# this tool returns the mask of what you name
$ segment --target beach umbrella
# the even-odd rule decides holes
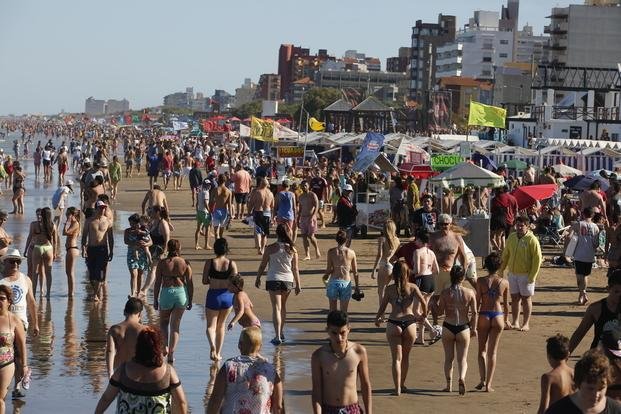
[[[512,192],[512,194],[517,200],[519,209],[524,209],[539,201],[541,201],[552,197],[557,191],[558,187],[554,184],[542,184],[538,185],[532,185],[519,187]]]
[[[563,184],[568,188],[580,191],[589,189],[594,182],[599,182],[602,190],[605,191],[609,188],[609,184],[608,180],[598,175],[579,175],[568,180]]]
[[[526,168],[527,167],[527,163],[521,160],[513,158],[515,159],[513,159],[508,160],[505,164],[507,169],[514,170],[522,170]]]
[[[227,119],[231,122],[239,122],[242,120],[237,117],[232,117]]]
[[[582,171],[564,164],[557,164],[553,166],[552,167],[556,173],[558,173],[562,176],[572,176],[583,175]]]

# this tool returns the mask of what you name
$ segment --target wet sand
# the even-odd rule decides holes
[[[544,268],[539,277],[530,332],[505,331],[501,337],[494,393],[475,392],[473,387],[479,382],[477,363],[477,340],[472,341],[468,359],[467,395],[462,397],[455,393],[444,393],[443,354],[441,342],[428,346],[419,346],[412,349],[407,385],[410,391],[399,397],[389,396],[393,388],[390,370],[390,354],[383,328],[376,328],[372,323],[377,307],[377,296],[370,275],[375,256],[376,240],[371,238],[354,240],[353,247],[357,253],[365,299],[350,304],[352,327],[351,340],[363,343],[368,350],[375,411],[381,413],[410,407],[419,412],[449,412],[458,406],[460,410],[472,413],[506,412],[511,413],[530,413],[537,409],[539,394],[539,376],[548,369],[545,353],[545,338],[558,332],[569,336],[580,320],[585,308],[575,304],[577,296],[572,268]],[[33,384],[24,403],[13,404],[7,397],[7,413],[19,407],[23,413],[49,412],[92,412],[107,383],[104,358],[105,336],[108,327],[122,319],[122,308],[129,289],[129,275],[125,265],[126,249],[121,238],[129,215],[138,210],[147,187],[144,171],[142,177],[121,181],[119,198],[113,205],[117,213],[115,224],[115,255],[109,273],[109,297],[101,304],[85,303],[87,280],[83,260],[78,260],[76,296],[70,301],[66,295],[66,281],[63,262],[54,263],[52,296],[49,301],[38,298],[41,332],[40,338],[29,338],[30,365],[33,369]],[[286,408],[288,413],[310,413],[310,353],[325,340],[324,332],[327,301],[321,275],[325,267],[325,259],[300,262],[303,291],[300,295],[290,297],[286,331],[287,343],[277,349],[268,342],[272,337],[271,310],[267,293],[254,287],[254,279],[259,262],[249,228],[235,221],[227,235],[230,243],[232,257],[247,280],[247,289],[264,327],[264,355],[278,365],[284,379]],[[206,252],[193,250],[195,222],[187,181],[183,191],[166,191],[175,227],[173,237],[181,239],[183,256],[192,262],[195,285],[194,308],[183,315],[181,337],[175,363],[185,389],[192,412],[203,412],[212,378],[218,367],[211,364],[205,330],[203,305],[206,289],[200,284],[204,260],[212,256]],[[10,217],[5,226],[21,250],[24,246],[28,224],[34,216],[34,208],[51,204],[51,197],[56,186],[33,183],[32,161],[26,161],[27,180],[26,217]],[[591,302],[604,297],[605,271],[597,268],[591,278]],[[223,356],[227,358],[237,354],[238,326],[226,338]],[[333,245],[334,228],[320,230],[321,252]],[[0,206],[10,211],[10,190],[3,190]],[[592,337],[591,332],[574,354],[579,355],[587,349]],[[152,323],[157,322],[157,313],[150,308],[145,318]],[[77,197],[73,196],[67,205],[77,204]]]

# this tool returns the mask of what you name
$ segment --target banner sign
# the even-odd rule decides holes
[[[362,172],[367,170],[375,161],[378,156],[384,141],[384,135],[373,132],[368,132],[362,144],[360,152],[352,168],[353,172]]]
[[[431,166],[433,170],[438,171],[442,171],[450,168],[456,165],[458,165],[464,162],[464,158],[460,155],[454,154],[440,154],[431,156]]]
[[[304,157],[304,148],[302,147],[290,146],[285,146],[281,147],[278,147],[277,150],[279,159],[280,158],[300,158]]]

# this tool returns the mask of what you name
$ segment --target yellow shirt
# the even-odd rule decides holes
[[[506,242],[506,246],[502,254],[502,259],[501,274],[506,268],[511,273],[515,274],[528,275],[529,284],[535,282],[542,262],[542,255],[539,242],[535,235],[529,230],[523,237],[517,238],[517,232],[512,232]]]

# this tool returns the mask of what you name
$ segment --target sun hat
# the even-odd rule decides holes
[[[343,186],[343,191],[348,191],[353,192],[353,188],[351,184],[347,184]]]
[[[73,180],[70,180],[70,179],[66,181],[65,186],[67,186],[72,187],[74,184]]]
[[[6,253],[0,257],[0,261],[3,262],[8,259],[17,259],[22,260],[26,259],[26,258],[22,256],[17,248],[11,247],[12,248],[8,248]]]

